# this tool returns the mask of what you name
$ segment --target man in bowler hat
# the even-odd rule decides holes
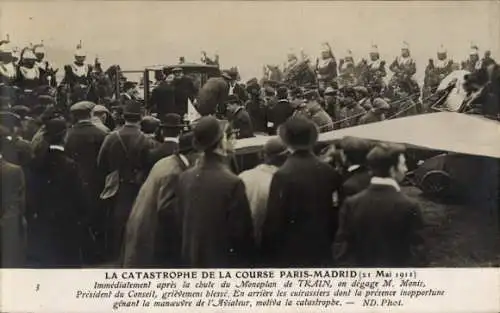
[[[150,152],[150,163],[151,167],[157,162],[161,159],[172,155],[178,150],[179,146],[179,137],[181,133],[183,126],[182,119],[180,115],[173,113],[169,113],[164,116],[160,125],[160,136],[161,143]]]
[[[200,119],[194,127],[193,133],[194,137],[193,142],[194,147],[202,153],[201,159],[194,167],[181,174],[178,185],[177,196],[177,207],[180,220],[182,239],[181,254],[184,266],[202,268],[249,267],[254,252],[254,246],[252,222],[250,210],[243,181],[230,171],[228,164],[227,156],[234,148],[234,138],[228,138],[229,131],[227,122],[219,122],[215,117],[207,116]]]
[[[333,257],[331,249],[337,227],[338,212],[334,210],[333,198],[341,183],[340,175],[329,165],[323,162],[313,154],[312,150],[318,138],[318,130],[314,123],[305,117],[298,116],[289,119],[278,129],[278,135],[287,146],[291,154],[280,169],[275,173],[271,182],[266,216],[262,231],[261,249],[266,265],[280,267],[327,267],[332,264]]]

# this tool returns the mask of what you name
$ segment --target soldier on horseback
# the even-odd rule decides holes
[[[351,50],[347,50],[347,54],[344,58],[339,61],[339,71],[340,75],[338,80],[340,81],[340,85],[344,86],[347,85],[355,85],[357,80],[356,75],[356,67],[353,55]]]
[[[424,88],[424,98],[431,94],[435,93],[441,81],[453,71],[454,61],[448,58],[446,49],[441,45],[437,53],[437,60],[430,59],[425,71]]]
[[[321,52],[321,59],[316,59],[316,71],[320,90],[325,90],[337,76],[337,64],[331,48],[329,44],[325,43]]]
[[[12,51],[9,46],[10,40],[1,40],[0,43],[0,85],[4,85],[11,86],[13,85],[17,75],[16,70],[16,66],[13,60]]]
[[[42,43],[34,46],[34,51],[36,58],[35,66],[37,66],[40,72],[41,80],[42,80],[42,84],[47,85],[53,87],[57,87],[56,77],[57,69],[55,70],[49,62],[45,58],[45,51],[44,46],[42,41]]]
[[[414,60],[410,55],[409,45],[404,41],[401,51],[401,55],[396,58],[388,68],[394,73],[389,83],[389,87],[393,93],[397,93],[397,90],[400,90],[407,94],[411,95],[419,92],[418,84],[414,78],[416,71],[416,64]]]
[[[21,102],[25,105],[30,106],[33,104],[33,101],[37,96],[35,91],[42,85],[42,81],[39,68],[36,65],[36,57],[31,47],[30,48],[26,48],[22,51],[16,77],[16,84],[19,89]]]
[[[83,51],[81,43],[78,45],[74,55],[75,59],[74,62],[64,67],[65,75],[60,84],[65,87],[66,91],[69,91],[71,96],[70,97],[72,103],[86,99],[91,87],[92,81],[91,73],[93,69],[91,65],[85,63],[86,57],[86,53]]]
[[[481,69],[482,63],[479,56],[479,49],[477,45],[471,45],[471,48],[470,53],[468,59],[463,62],[462,63],[462,69],[471,72],[471,73],[477,70]]]
[[[385,67],[386,62],[380,59],[380,56],[377,45],[372,45],[372,48],[370,52],[370,59],[367,61],[362,59],[362,67],[364,67],[363,80],[362,80],[365,85],[368,86],[375,84],[380,84],[384,85],[383,78],[387,75]]]

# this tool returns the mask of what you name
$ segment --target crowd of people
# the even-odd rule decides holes
[[[165,267],[330,266],[336,264],[356,266],[405,266],[426,264],[422,246],[422,217],[417,203],[404,195],[398,185],[406,170],[403,147],[347,137],[332,147],[322,147],[317,141],[319,133],[383,120],[394,113],[394,105],[385,96],[383,82],[372,81],[366,86],[339,85],[321,66],[331,63],[318,61],[318,85],[311,89],[281,81],[252,79],[242,85],[235,69],[221,71],[220,76],[210,78],[198,89],[192,78],[184,74],[181,64],[169,74],[159,71],[146,108],[138,95],[136,83],[123,80],[114,96],[98,88],[106,75],[120,75],[119,70],[106,73],[85,63],[85,55],[79,46],[72,64],[66,66],[62,84],[55,83],[55,72],[45,60],[42,47],[25,49],[19,59],[8,48],[1,51],[0,128],[2,188],[2,267],[71,267],[94,266],[105,263],[127,267]],[[479,66],[468,81],[475,100],[483,94],[498,108],[498,87],[490,65],[486,68]],[[276,135],[263,146],[262,155],[236,155],[233,141],[258,134]],[[189,118],[191,108],[196,108],[197,120]],[[409,48],[403,47],[402,58],[409,58]],[[88,98],[90,85],[96,98]],[[414,114],[423,110],[414,104]],[[66,95],[62,106],[60,94]]]

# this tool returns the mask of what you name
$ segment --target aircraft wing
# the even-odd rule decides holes
[[[320,134],[319,141],[324,142],[333,142],[347,136],[353,136],[373,140],[399,143],[426,148],[465,154],[493,157],[500,158],[500,123],[478,116],[452,112],[437,112],[400,118],[342,129]],[[237,154],[253,153],[260,150],[269,137],[255,137],[237,141]]]

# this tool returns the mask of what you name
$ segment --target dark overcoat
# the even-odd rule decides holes
[[[412,247],[422,243],[421,231],[423,227],[423,221],[421,212],[417,203],[398,191],[392,186],[371,184],[368,188],[345,201],[340,211],[338,241],[346,244],[346,257],[353,262],[352,266],[361,267],[411,267],[419,265],[416,258],[412,257]]]
[[[28,237],[29,255],[34,266],[49,267],[77,267],[82,264],[81,247],[86,228],[86,214],[88,210],[87,193],[82,182],[81,173],[76,163],[66,155],[65,151],[61,151],[61,147],[51,148],[36,158],[32,164],[27,186]]]
[[[293,107],[287,99],[282,99],[277,101],[277,102],[274,106],[270,108],[269,116],[269,120],[273,123],[273,132],[277,132],[276,131],[280,125],[284,123],[289,118],[293,115],[294,111]]]
[[[262,233],[262,252],[269,266],[284,267],[326,267],[331,264],[333,258],[331,248],[337,228],[338,211],[334,209],[333,195],[339,188],[341,181],[339,174],[329,165],[321,161],[310,152],[300,151],[291,155],[280,169],[275,174],[271,183],[266,217]]]
[[[176,111],[171,113],[178,113],[181,117],[188,113],[188,99],[193,102],[197,93],[196,88],[192,79],[186,76],[184,76],[178,79],[174,79],[173,83],[175,96],[175,105]]]
[[[215,114],[217,110],[217,106],[224,104],[228,96],[229,90],[229,84],[224,78],[220,77],[212,77],[206,82],[200,90],[198,95],[197,104],[197,110],[202,116],[211,115]]]
[[[151,150],[150,149],[149,159],[149,163],[151,168],[160,160],[164,158],[172,155],[176,152],[178,151],[178,147],[179,147],[178,143],[173,141],[163,141],[165,142],[159,144],[158,146]]]
[[[196,166],[186,171],[180,176],[177,193],[177,206],[182,232],[182,242],[181,253],[184,265],[190,267],[205,268],[248,267],[251,263],[254,252],[254,245],[252,221],[249,205],[242,180],[231,172],[223,158],[217,155],[210,154],[203,156]]]
[[[81,171],[82,181],[88,194],[89,205],[87,215],[90,227],[89,232],[92,232],[93,237],[87,237],[87,241],[83,248],[86,262],[93,262],[98,253],[102,255],[105,248],[105,244],[104,240],[106,212],[103,207],[99,199],[99,195],[104,186],[104,174],[98,169],[97,160],[100,148],[107,134],[104,130],[100,129],[90,121],[80,121],[68,130],[65,146],[66,153],[70,157],[77,163]]]
[[[22,267],[25,265],[26,253],[26,231],[25,208],[25,202],[26,198],[25,191],[25,181],[23,172],[20,166],[9,163],[2,158],[0,161],[0,170],[1,176],[0,187],[2,194],[0,212],[0,241],[1,245],[0,254],[0,264],[2,268]]]
[[[179,265],[180,251],[180,230],[177,223],[175,204],[175,193],[179,176],[188,166],[180,156],[176,154],[161,160],[154,166],[145,182],[141,188],[133,207],[131,214],[127,223],[124,248],[124,267],[138,268],[155,266],[160,267],[171,267]]]
[[[250,116],[255,132],[259,132],[266,133],[268,132],[268,128],[267,124],[268,120],[268,109],[265,100],[260,98],[252,98],[246,102],[245,108]]]
[[[158,86],[153,89],[149,103],[149,110],[156,113],[160,116],[170,113],[177,113],[178,109],[176,107],[175,94],[175,90],[172,84],[164,81],[162,81]]]
[[[372,176],[368,168],[364,166],[361,166],[351,172],[347,172],[344,176],[344,181],[342,187],[342,193],[345,198],[352,196],[362,191],[367,188],[370,184],[370,180]]]
[[[149,144],[147,138],[140,130],[139,125],[130,125],[126,124],[120,129],[109,134],[105,139],[100,150],[98,158],[98,166],[105,176],[117,170],[120,178],[119,188],[116,194],[111,200],[112,204],[110,224],[111,239],[110,244],[111,254],[118,258],[121,251],[125,226],[136,197],[148,171],[148,162]],[[119,134],[125,147],[123,147],[119,139],[118,134]]]

